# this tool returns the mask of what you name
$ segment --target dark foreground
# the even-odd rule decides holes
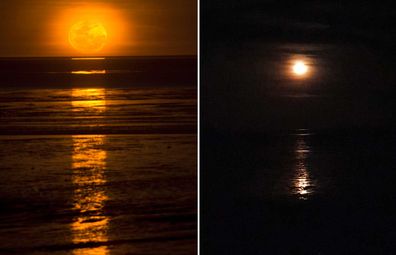
[[[201,230],[202,250],[206,254],[394,254],[395,248],[396,205],[395,194],[396,137],[393,131],[384,129],[350,129],[321,131],[305,130],[297,130],[282,134],[233,136],[206,133],[205,139],[202,143],[202,168],[207,170],[201,172],[202,184],[202,210],[201,219],[203,223]]]
[[[0,137],[0,152],[2,177],[0,191],[2,204],[0,253],[25,254],[94,254],[194,254],[196,249],[196,194],[195,147],[196,139],[194,135],[100,135],[14,136]]]

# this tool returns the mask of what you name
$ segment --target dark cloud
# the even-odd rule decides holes
[[[200,5],[204,7],[202,22],[202,26],[207,32],[207,40],[233,40],[237,41],[250,40],[293,42],[362,42],[370,44],[392,44],[396,37],[396,28],[392,25],[396,15],[396,11],[392,6],[377,2],[346,1],[241,1],[203,1]]]

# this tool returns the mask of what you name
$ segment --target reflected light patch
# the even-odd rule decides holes
[[[101,88],[95,89],[79,89],[75,88],[77,89],[72,89],[72,111],[77,113],[84,114],[90,114],[97,117],[104,117],[103,114],[106,110],[106,106],[105,89]]]
[[[298,170],[297,175],[295,179],[295,183],[294,183],[296,194],[303,195],[305,195],[310,193],[313,192],[309,189],[311,186],[311,182],[310,177],[305,166],[300,166],[300,168]],[[305,199],[305,197],[303,196],[299,197],[302,199]]]
[[[307,160],[311,152],[310,147],[306,143],[304,136],[298,136],[295,151],[296,164],[294,171],[294,176],[292,180],[292,185],[293,189],[292,191],[299,199],[306,200],[308,199],[308,195],[315,193],[317,186],[316,188],[315,180],[310,176],[308,168],[308,164]]]
[[[106,192],[105,185],[107,181],[105,173],[106,167],[107,152],[104,148],[106,137],[105,135],[73,135],[72,168],[72,181],[74,185],[73,208],[76,212],[76,216],[71,224],[72,240],[73,244],[92,244],[85,247],[72,250],[72,255],[109,255],[109,250],[105,244],[109,241],[108,234],[109,217],[105,215],[104,210],[105,203],[108,199]],[[82,115],[86,114],[99,116],[102,115],[106,108],[105,89],[95,89],[72,89],[72,106],[73,112],[78,112]],[[76,118],[80,117],[77,114]]]
[[[107,152],[102,148],[105,142],[106,136],[102,135],[80,136],[74,134],[73,139],[72,172],[72,179],[74,186],[74,194],[73,199],[74,209],[77,215],[71,225],[73,237],[72,241],[76,244],[88,243],[95,244],[91,247],[82,248],[73,250],[73,255],[105,255],[109,254],[107,246],[95,246],[108,241],[108,233],[109,217],[104,214],[104,205],[108,198],[105,191],[106,176],[105,176]]]
[[[80,70],[78,71],[71,71],[72,74],[81,74],[85,75],[96,74],[106,74],[106,70],[88,70],[90,71],[84,70]]]
[[[72,58],[70,59],[80,61],[89,60],[103,60],[106,58],[102,57],[83,57],[81,58],[77,57],[76,58]]]

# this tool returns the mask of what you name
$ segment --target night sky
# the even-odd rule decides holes
[[[69,46],[66,41],[69,25],[65,20],[79,17],[75,15],[75,11],[87,9],[95,12],[97,8],[105,18],[105,22],[114,22],[113,29],[114,38],[109,38],[109,47],[96,55],[128,56],[135,55],[196,55],[196,0],[164,0],[130,1],[117,0],[107,1],[57,1],[39,0],[35,1],[23,0],[15,0],[13,1],[0,1],[0,15],[3,19],[0,23],[0,56],[4,57],[23,56],[59,56],[78,55]]]
[[[288,1],[202,1],[201,36],[201,91],[206,100],[202,102],[203,112],[203,126],[209,130],[216,130],[220,132],[260,132],[299,128],[316,128],[320,129],[360,127],[365,128],[389,126],[394,124],[393,112],[396,75],[394,71],[396,58],[392,53],[395,48],[396,30],[392,23],[396,15],[396,10],[389,5],[376,2],[366,3],[358,1],[306,1],[302,2]],[[311,76],[297,81],[286,75],[284,71],[290,58],[310,58],[313,72]]]
[[[396,11],[391,4],[361,1],[305,1],[301,2],[289,1],[232,1],[205,1],[201,3],[203,16],[201,20],[208,31],[202,35],[215,40],[256,40],[270,42],[295,42],[350,43],[363,44],[367,45],[380,43],[390,47],[395,38],[395,28],[392,24]]]

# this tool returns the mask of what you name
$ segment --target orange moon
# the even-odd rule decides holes
[[[79,52],[87,54],[100,52],[106,44],[108,37],[107,32],[105,28],[100,22],[84,20],[76,23],[72,25],[69,31],[69,37],[68,37],[70,45]]]
[[[301,76],[305,75],[308,71],[308,67],[305,63],[304,61],[296,61],[293,66],[293,71],[295,75]]]

